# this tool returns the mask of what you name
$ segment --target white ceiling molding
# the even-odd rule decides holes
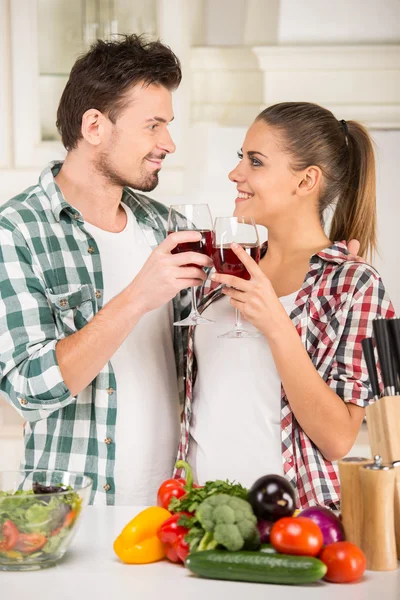
[[[307,101],[321,104],[333,111],[338,118],[356,119],[375,129],[400,129],[400,45],[355,45],[351,46],[263,46],[251,48],[193,48],[191,61],[192,77],[192,122],[212,122],[227,126],[248,126],[261,109],[274,103],[288,101]]]

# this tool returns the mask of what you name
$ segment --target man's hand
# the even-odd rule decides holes
[[[347,256],[347,260],[349,261],[364,262],[364,260],[361,256],[357,256],[360,248],[360,243],[357,239],[353,239],[348,242],[348,251],[351,253]]]
[[[202,267],[211,267],[213,263],[209,257],[197,252],[183,252],[175,255],[170,253],[177,245],[192,242],[199,242],[201,238],[201,233],[193,231],[181,231],[169,235],[152,253],[129,287],[132,300],[140,315],[160,307],[168,302],[183,289],[200,285],[207,277]],[[186,266],[195,264],[199,266]]]

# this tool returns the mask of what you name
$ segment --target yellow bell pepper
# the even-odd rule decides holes
[[[126,525],[120,534],[116,539],[113,547],[116,554],[121,561],[128,564],[143,564],[155,562],[163,559],[166,555],[165,545],[157,538],[157,532],[159,528],[172,514],[162,507],[155,506],[146,509],[141,512]]]

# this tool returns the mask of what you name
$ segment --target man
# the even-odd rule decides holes
[[[59,105],[56,123],[68,153],[64,163],[50,163],[42,173],[37,184],[0,207],[0,393],[25,419],[25,469],[58,469],[84,473],[93,479],[92,503],[153,504],[160,481],[171,476],[179,437],[179,394],[183,400],[184,330],[172,326],[173,319],[179,319],[188,301],[182,291],[205,280],[203,268],[212,262],[201,254],[171,255],[177,243],[199,240],[201,235],[194,232],[174,234],[165,239],[168,209],[131,189],[149,192],[156,187],[163,159],[176,149],[167,128],[173,117],[171,94],[181,81],[180,62],[167,46],[132,35],[110,42],[98,41],[73,67]],[[193,262],[197,267],[184,266]]]

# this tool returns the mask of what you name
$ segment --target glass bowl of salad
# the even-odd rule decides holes
[[[87,476],[69,472],[36,470],[32,471],[20,471],[0,471],[0,570],[29,571],[54,566],[67,550],[75,534],[84,509],[89,502],[93,481]]]

